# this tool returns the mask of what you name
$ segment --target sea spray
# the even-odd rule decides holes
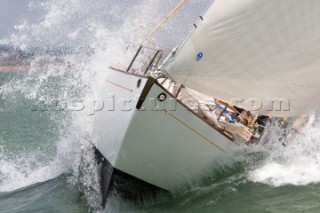
[[[29,186],[33,184],[46,181],[56,177],[71,169],[70,168],[71,157],[73,153],[72,147],[73,139],[69,138],[65,138],[58,142],[57,147],[57,154],[51,161],[45,160],[40,160],[37,152],[38,150],[21,154],[21,153],[17,156],[13,154],[4,154],[3,149],[0,150],[0,192],[8,192],[25,187]]]
[[[282,143],[272,143],[277,145],[277,147],[270,150],[269,155],[264,161],[259,163],[259,165],[255,165],[253,170],[249,172],[249,179],[255,182],[259,182],[271,185],[276,187],[286,185],[307,185],[311,183],[320,183],[320,150],[319,115],[318,111],[311,114],[310,115],[303,128],[294,134],[294,136],[284,144]],[[271,140],[279,142],[279,139],[282,135],[273,134],[273,138]]]
[[[75,184],[78,180],[84,189],[85,196],[90,206],[96,209],[100,203],[97,193],[98,184],[91,143],[91,137],[94,119],[93,115],[88,115],[87,106],[91,104],[90,100],[99,100],[100,85],[103,84],[104,74],[110,65],[125,69],[130,61],[141,41],[177,2],[139,0],[134,2],[121,2],[114,0],[106,1],[68,0],[48,0],[44,1],[30,1],[29,8],[32,19],[27,16],[18,23],[10,36],[1,40],[0,43],[12,46],[16,50],[30,53],[30,58],[26,61],[28,68],[25,73],[12,73],[11,78],[1,84],[1,98],[14,107],[6,106],[6,110],[20,117],[17,113],[21,111],[32,114],[35,118],[35,122],[25,121],[25,125],[29,127],[29,134],[35,134],[32,147],[30,141],[17,140],[5,138],[2,144],[18,144],[20,151],[13,151],[5,147],[1,150],[0,160],[1,162],[0,173],[1,178],[0,191],[12,191],[39,182],[54,178],[63,173],[72,172],[73,176],[69,181]],[[144,44],[155,49],[160,47],[167,51],[177,44],[192,27],[192,24],[210,1],[189,1],[183,11],[179,11],[154,38]],[[87,160],[87,166],[79,178],[79,168],[83,159]],[[37,122],[39,118],[43,118],[43,122]]]

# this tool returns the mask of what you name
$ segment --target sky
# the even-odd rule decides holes
[[[39,2],[45,2],[45,0],[0,0],[0,42],[9,38],[16,38],[10,34],[19,34],[14,28],[15,25],[21,25],[24,20],[28,23],[35,23],[35,25],[45,17],[43,26],[33,28],[31,27],[22,32],[32,36],[20,37],[25,39],[23,44],[34,45],[56,45],[77,44],[88,38],[99,35],[102,33],[113,32],[117,33],[118,28],[121,29],[121,24],[126,24],[131,23],[130,16],[132,14],[131,10],[135,8],[135,11],[132,23],[136,25],[136,33],[139,39],[153,29],[156,24],[161,21],[169,11],[173,9],[180,0],[156,0],[157,4],[153,4],[151,0],[78,0],[74,1],[66,0],[54,1],[56,0],[49,1],[49,9],[44,6],[37,7]],[[155,35],[157,40],[160,44],[164,43],[169,46],[174,46],[193,28],[193,24],[199,17],[212,0],[191,0],[186,2],[166,24],[164,24],[159,33]],[[131,32],[125,39],[132,40],[136,40]],[[28,6],[31,2],[35,3],[31,12]],[[125,33],[128,27],[122,29]],[[138,16],[139,12],[136,11],[141,11],[141,15]],[[33,39],[35,35],[38,39]],[[96,34],[92,33],[93,30]]]
[[[13,30],[14,25],[19,23],[19,22],[23,16],[27,14],[28,10],[28,4],[30,0],[0,0],[1,5],[0,8],[0,38],[2,38]]]

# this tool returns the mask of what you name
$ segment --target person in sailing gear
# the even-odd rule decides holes
[[[246,111],[242,111],[240,115],[237,118],[237,122],[238,122],[246,126],[251,127],[253,123],[254,117],[251,113],[252,112]]]
[[[234,116],[233,116],[231,112],[228,111],[227,107],[225,107],[216,102],[215,103],[215,104],[217,108],[217,109],[221,110],[221,111],[229,122],[234,123],[236,122],[236,120]]]

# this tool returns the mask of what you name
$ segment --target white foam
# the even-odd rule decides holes
[[[71,140],[71,138],[67,138],[67,139],[59,141],[57,145],[57,154],[53,161],[48,163],[44,162],[38,162],[38,159],[36,159],[36,153],[26,153],[21,156],[13,157],[5,157],[3,153],[1,154],[0,159],[0,192],[8,192],[12,191],[28,186],[38,183],[46,181],[57,177],[64,173],[68,172],[72,167],[74,149],[72,148],[77,146],[75,141]]]
[[[33,100],[41,96],[47,96],[68,101],[77,98],[84,100],[99,98],[100,84],[103,84],[104,75],[110,65],[123,68],[128,65],[137,48],[138,41],[144,38],[165,15],[176,5],[177,1],[157,1],[141,0],[132,2],[128,1],[123,2],[117,0],[99,1],[77,0],[52,0],[38,1],[34,0],[28,5],[34,20],[26,18],[15,26],[15,30],[9,38],[1,39],[0,43],[8,44],[27,51],[28,47],[70,47],[74,53],[57,57],[52,55],[40,54],[31,62],[31,67],[27,76],[22,79],[16,78],[6,83],[3,87],[3,98],[8,99],[14,99],[16,93],[21,94],[27,99]],[[26,153],[18,157],[14,157],[7,155],[0,155],[0,191],[11,191],[54,178],[73,169],[76,176],[79,165],[79,160],[81,153],[86,153],[90,139],[90,134],[92,127],[93,117],[88,116],[86,111],[67,113],[62,121],[60,116],[51,115],[51,122],[60,126],[55,130],[62,140],[56,143],[57,148],[55,157],[52,161],[36,163],[37,159],[33,158],[33,153]],[[193,23],[200,12],[194,9],[200,4],[203,8],[210,0],[187,2],[185,7],[165,25],[166,29],[162,30],[148,43],[148,47],[156,47],[161,43],[155,40],[160,40],[164,49],[170,49],[178,43],[187,32],[193,28]],[[98,181],[87,178],[83,184],[95,188]],[[87,198],[90,205],[95,206],[95,197],[89,193]],[[44,61],[49,62],[45,70],[38,71]],[[94,164],[89,153],[86,158]],[[186,27],[188,19],[190,28]],[[89,177],[93,171],[88,171]],[[177,23],[182,24],[178,28]],[[129,45],[129,51],[125,51]],[[182,14],[183,9],[187,10]]]
[[[306,185],[320,182],[320,138],[319,125],[316,119],[318,115],[312,115],[307,124],[299,135],[285,147],[281,147],[270,151],[270,156],[259,166],[255,165],[253,170],[249,172],[249,179],[252,181],[267,184],[278,187],[285,185]]]
[[[307,185],[311,183],[316,183],[320,182],[320,166],[319,159],[314,159],[307,157],[303,156],[289,159],[290,162],[282,163],[272,162],[268,162],[261,167],[251,172],[250,173],[250,179],[256,182],[260,182],[274,186],[293,185]]]
[[[8,192],[12,191],[41,182],[43,182],[54,178],[62,174],[66,170],[54,162],[46,166],[40,168],[36,170],[30,171],[25,172],[21,170],[20,165],[17,165],[11,161],[7,161],[1,160],[0,163],[0,172],[3,180],[1,181],[0,188],[0,192]],[[23,168],[28,169],[29,168]]]

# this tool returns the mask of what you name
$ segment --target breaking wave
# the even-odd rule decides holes
[[[253,181],[271,185],[277,187],[285,185],[306,185],[320,182],[320,133],[319,131],[320,125],[319,121],[320,115],[316,112],[310,115],[305,125],[287,144],[277,143],[277,146],[273,145],[268,157],[263,162],[259,162],[258,165],[255,165],[253,170],[249,172],[249,179]],[[278,141],[281,136],[274,134],[271,140]]]
[[[43,1],[30,1],[29,6],[29,12],[14,28],[9,36],[0,40],[0,45],[9,45],[22,54],[26,63],[23,68],[25,72],[14,72],[9,74],[9,78],[0,83],[2,100],[7,104],[2,105],[1,112],[10,113],[13,125],[20,122],[25,125],[20,127],[12,126],[8,127],[24,129],[18,138],[10,137],[16,133],[12,132],[5,136],[0,136],[0,192],[6,192],[15,190],[54,178],[64,173],[73,173],[70,182],[77,183],[78,168],[83,158],[93,163],[90,142],[94,116],[90,113],[90,105],[97,97],[104,74],[110,65],[126,68],[141,41],[147,34],[179,1],[158,0],[118,1],[114,0],[102,1],[72,0],[45,0]],[[204,10],[211,0],[205,0],[200,3],[196,1],[189,1],[185,7],[175,15],[162,30],[145,44],[150,48],[161,48],[168,52],[178,43],[189,30],[185,25],[189,24],[191,30],[194,19]],[[89,188],[86,198],[91,206],[97,206],[97,198],[90,191],[98,182],[90,177],[93,168],[87,168],[88,176],[81,179],[83,186]],[[80,103],[82,107],[74,103]]]
[[[93,118],[88,107],[93,100],[97,99],[104,73],[110,65],[125,68],[129,63],[142,39],[178,1],[151,0],[123,1],[112,0],[104,1],[70,0],[47,0],[45,1],[32,1],[29,5],[30,14],[34,14],[32,18],[27,17],[19,22],[10,36],[0,40],[0,44],[6,44],[32,55],[28,69],[23,73],[12,73],[5,82],[1,82],[1,98],[6,104],[0,108],[1,113],[6,112],[16,117],[12,118],[13,122],[25,122],[25,132],[17,138],[10,138],[15,132],[0,136],[0,192],[8,192],[51,179],[65,173],[71,173],[70,182],[77,184],[81,162],[86,161],[87,168],[80,181],[85,191],[85,197],[91,207],[98,208],[99,201],[93,157],[90,144]],[[319,113],[313,113],[300,133],[285,146],[279,142],[280,136],[277,128],[272,128],[268,134],[269,145],[253,148],[249,153],[261,152],[266,153],[266,157],[245,159],[241,159],[248,167],[247,176],[248,180],[277,187],[285,185],[304,185],[320,182],[320,152]],[[203,11],[210,1],[188,1],[187,5],[153,38],[146,45],[153,48],[162,48],[167,52],[177,44],[189,30],[186,25],[192,26],[195,17]],[[67,108],[63,110],[51,105],[56,100],[78,109]],[[112,202],[111,209],[118,209],[118,202]],[[88,108],[75,106],[74,102],[80,103]],[[33,135],[29,141],[23,135]],[[241,173],[239,182],[245,181]],[[204,195],[201,191],[194,199]],[[234,192],[231,187],[228,192]]]

